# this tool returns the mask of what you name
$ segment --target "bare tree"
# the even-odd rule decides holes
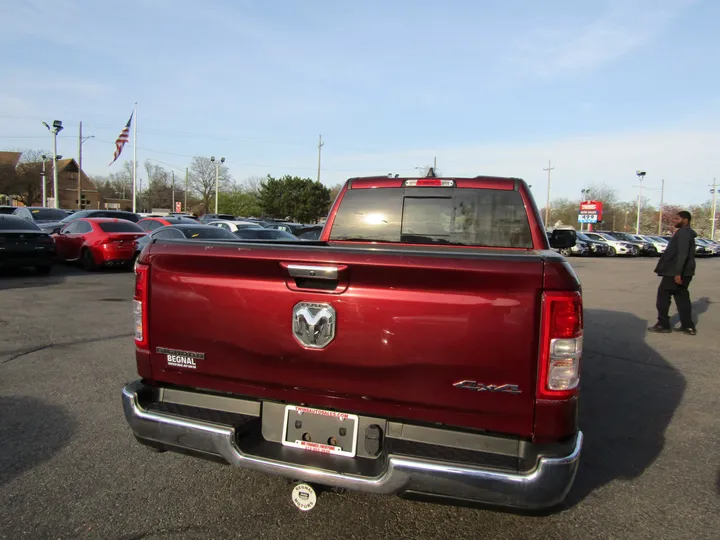
[[[209,158],[201,156],[196,156],[192,160],[189,170],[189,175],[190,187],[202,202],[206,214],[210,208],[210,201],[214,199],[216,178],[216,163],[211,162]],[[221,164],[219,167],[219,187],[220,191],[228,188],[231,183],[231,176],[227,167]]]
[[[146,171],[148,183],[146,193],[148,205],[151,208],[155,207],[162,208],[169,208],[171,205],[171,196],[170,173],[157,163],[146,160],[144,164]]]
[[[253,195],[257,196],[262,186],[266,179],[266,177],[257,176],[253,176],[246,179],[243,187],[244,191]]]
[[[441,174],[438,169],[433,169],[433,166],[428,164],[421,167],[416,167],[416,170],[418,170],[418,177],[427,177],[430,173],[432,171],[434,175],[434,176],[438,177],[442,175]]]
[[[132,197],[132,162],[125,161],[120,171],[116,173],[112,173],[108,176],[94,176],[90,178],[105,198],[112,198],[127,199]]]

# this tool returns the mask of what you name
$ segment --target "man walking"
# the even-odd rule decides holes
[[[681,328],[675,329],[688,335],[696,335],[696,331],[692,316],[692,308],[689,295],[688,288],[696,269],[695,256],[695,238],[697,234],[691,227],[691,214],[686,211],[680,211],[672,220],[677,229],[656,267],[655,273],[662,278],[658,289],[656,306],[658,313],[658,322],[647,330],[656,333],[668,333],[673,332],[670,323],[669,311],[672,297],[674,297],[681,323]]]

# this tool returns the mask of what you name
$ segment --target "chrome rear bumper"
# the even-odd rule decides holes
[[[383,473],[374,477],[344,474],[329,470],[299,465],[247,454],[237,446],[235,429],[231,426],[147,410],[140,405],[139,394],[142,384],[136,381],[123,388],[122,397],[125,417],[135,435],[140,439],[162,445],[167,445],[169,449],[181,449],[221,458],[232,465],[266,473],[339,488],[383,494],[403,495],[407,494],[430,495],[520,509],[541,509],[556,506],[564,500],[575,478],[583,439],[582,433],[578,432],[571,454],[563,457],[540,457],[536,467],[529,473],[513,473],[404,456],[388,455]]]

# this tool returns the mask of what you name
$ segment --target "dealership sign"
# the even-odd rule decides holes
[[[602,221],[602,215],[603,203],[600,201],[585,201],[580,203],[580,209],[578,217],[578,223],[597,223]]]

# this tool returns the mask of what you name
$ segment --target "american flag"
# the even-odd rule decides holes
[[[109,166],[113,164],[117,160],[121,153],[125,144],[129,141],[129,133],[132,120],[134,112],[133,111],[130,118],[118,137],[115,142],[116,148],[113,159]]]

